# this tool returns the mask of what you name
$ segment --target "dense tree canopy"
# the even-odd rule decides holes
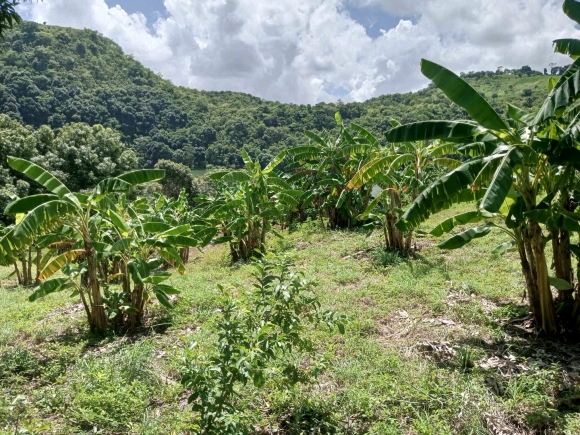
[[[322,131],[335,129],[334,114],[338,109],[344,120],[366,126],[380,136],[390,127],[388,120],[393,117],[404,123],[429,119],[456,119],[466,117],[463,109],[445,99],[443,94],[433,86],[415,93],[386,95],[361,103],[322,103],[314,105],[299,105],[270,102],[245,94],[230,92],[206,92],[175,86],[142,66],[112,41],[89,29],[78,30],[24,22],[15,29],[7,31],[4,40],[0,41],[0,111],[25,124],[37,128],[45,125],[58,129],[69,123],[99,124],[119,131],[123,142],[130,144],[136,152],[141,166],[152,167],[160,160],[168,159],[192,168],[217,167],[243,167],[240,150],[244,145],[251,156],[264,165],[282,150],[305,144],[304,130]],[[536,107],[547,92],[544,79],[541,74],[525,67],[519,70],[470,73],[465,75],[475,88],[487,95],[496,111],[503,112],[507,101],[526,107]]]
[[[26,127],[4,114],[0,114],[0,205],[3,209],[13,195],[22,196],[38,191],[40,187],[7,166],[7,156],[13,156],[30,160],[52,171],[76,190],[81,191],[94,187],[100,180],[126,172],[137,167],[137,156],[121,142],[119,133],[111,129],[98,125],[90,126],[83,123],[66,124],[56,132],[46,125],[36,130]],[[8,218],[2,215],[5,224]]]
[[[185,190],[185,194],[188,202],[193,203],[195,198],[199,192],[195,179],[190,169],[186,166],[182,164],[173,162],[169,160],[159,160],[155,166],[156,169],[161,169],[165,171],[165,177],[160,182],[163,194],[170,198],[178,198],[182,190]]]

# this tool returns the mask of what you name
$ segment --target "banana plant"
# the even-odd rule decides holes
[[[356,219],[365,208],[370,198],[371,189],[366,186],[356,191],[347,188],[348,182],[368,158],[374,146],[379,146],[378,142],[371,144],[365,141],[358,140],[355,136],[357,126],[352,123],[350,131],[343,123],[338,111],[335,116],[339,132],[336,138],[326,131],[319,135],[307,130],[305,134],[309,140],[309,145],[289,149],[288,154],[293,160],[293,174],[288,181],[292,183],[299,182],[300,189],[304,191],[303,195],[299,198],[299,212],[304,208],[314,204],[320,213],[321,221],[324,214],[328,217],[328,225],[331,230],[352,227],[358,224]]]
[[[565,38],[563,39],[558,39],[553,41],[554,49],[555,52],[568,55],[575,60],[580,56],[580,39]],[[576,0],[565,0],[563,4],[563,11],[568,17],[577,22],[580,22],[580,3]]]
[[[14,274],[17,278],[18,285],[27,286],[34,284],[32,265],[38,261],[38,252],[33,260],[34,242],[31,240],[23,240],[14,238],[14,225],[2,228],[1,232],[0,257],[0,263],[4,266],[14,266]]]
[[[203,222],[196,218],[196,215],[189,203],[186,190],[182,189],[178,198],[169,198],[162,194],[156,194],[149,203],[149,208],[147,211],[155,219],[161,219],[161,221],[173,226],[178,227],[191,224],[195,221],[195,227],[198,231],[203,230],[208,228],[207,223]],[[184,265],[189,262],[190,247],[180,247],[179,254]]]
[[[109,306],[109,315],[119,327],[126,322],[129,327],[141,326],[146,304],[154,297],[166,308],[173,308],[168,296],[179,294],[178,290],[166,283],[171,276],[166,266],[173,267],[181,274],[186,273],[181,251],[195,247],[202,247],[208,244],[216,233],[215,228],[179,222],[179,211],[170,214],[169,205],[176,205],[161,195],[149,202],[142,198],[129,205],[123,195],[117,204],[111,204],[109,210],[111,218],[108,222],[110,230],[102,240],[106,243],[101,249],[107,256],[113,258],[113,264],[118,264],[118,273],[110,275],[109,279],[120,277],[122,285],[118,292],[109,291],[104,302]]]
[[[101,181],[88,195],[71,192],[64,184],[48,171],[29,161],[9,156],[8,163],[11,168],[22,173],[46,188],[50,193],[29,196],[15,200],[6,207],[5,214],[24,214],[23,218],[14,228],[12,235],[19,243],[50,232],[64,226],[73,231],[79,243],[75,248],[56,256],[49,261],[40,277],[42,282],[35,290],[30,299],[34,300],[53,292],[73,288],[80,297],[86,312],[90,328],[94,331],[105,331],[108,326],[108,318],[103,299],[97,261],[97,247],[94,242],[94,237],[99,234],[98,222],[102,220],[116,221],[116,214],[110,208],[115,201],[110,196],[129,191],[133,186],[161,179],[164,175],[163,170],[138,170]],[[49,278],[81,254],[84,258],[83,267],[72,271],[68,277]],[[83,285],[78,285],[69,278],[78,275],[85,276]],[[9,243],[5,237],[0,244]]]
[[[564,186],[568,186],[572,172],[568,167],[571,161],[561,152],[565,148],[570,156],[580,153],[576,148],[575,121],[566,116],[566,109],[577,99],[579,92],[580,62],[575,62],[553,88],[535,117],[514,106],[508,105],[509,121],[503,120],[483,98],[461,78],[445,68],[424,59],[421,64],[422,72],[455,103],[463,107],[472,119],[463,121],[425,121],[396,127],[387,132],[387,139],[394,143],[423,140],[441,140],[457,143],[456,151],[470,157],[467,161],[438,179],[419,194],[397,223],[398,228],[404,231],[411,231],[431,215],[460,202],[477,200],[477,211],[457,216],[448,222],[443,231],[450,231],[456,223],[486,221],[490,214],[503,216],[504,226],[490,221],[457,235],[442,243],[440,247],[450,249],[458,248],[475,239],[490,234],[494,229],[510,236],[510,242],[496,248],[496,253],[514,248],[519,254],[531,311],[539,328],[548,333],[554,333],[560,329],[556,319],[556,305],[551,292],[551,284],[557,283],[562,288],[558,277],[550,277],[547,264],[542,227],[547,219],[545,209],[556,208],[573,222],[577,220],[572,211],[563,209],[562,204],[569,202],[567,195],[556,207],[555,202],[561,200]],[[559,231],[557,240],[554,232],[554,247],[570,243],[567,239],[561,241]],[[546,197],[541,201],[537,201],[541,195]]]
[[[373,200],[359,218],[370,222],[365,225],[371,229],[378,228],[382,229],[385,239],[385,248],[407,252],[411,250],[412,238],[412,230],[405,234],[395,226],[402,212],[401,208],[408,199],[414,200],[423,189],[430,173],[436,168],[456,168],[462,163],[446,156],[456,152],[454,144],[420,140],[412,142],[405,142],[384,147],[374,146],[372,155],[348,183],[347,189],[360,189],[366,186],[372,186],[375,193]],[[367,131],[355,125],[354,128],[359,131],[361,138],[371,145],[378,144],[378,140]],[[400,126],[399,122],[392,120],[392,126]]]
[[[45,235],[35,235],[31,238],[25,237],[16,237],[14,233],[15,229],[15,225],[11,225],[2,229],[0,235],[0,264],[7,266],[13,266],[14,270],[13,274],[17,277],[18,284],[24,286],[36,285],[40,283],[40,278],[42,270],[55,252],[62,248],[63,244],[70,246],[71,239],[71,235],[66,233],[64,227]],[[16,217],[16,225],[23,219],[24,214],[19,213]]]
[[[275,223],[280,223],[283,218],[284,211],[295,207],[302,192],[294,189],[274,170],[285,158],[286,152],[279,154],[263,170],[258,161],[253,161],[246,151],[242,149],[241,154],[246,166],[245,170],[216,172],[209,177],[219,182],[218,194],[214,197],[208,197],[203,200],[201,219],[208,221],[213,221],[223,234],[217,242],[229,242],[232,261],[247,260],[254,256],[259,256],[266,252],[266,237],[268,233],[279,234],[273,227]]]

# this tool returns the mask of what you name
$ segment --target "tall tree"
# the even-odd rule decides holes
[[[185,165],[168,160],[159,160],[155,167],[155,168],[164,170],[166,175],[160,182],[163,192],[163,194],[170,198],[177,199],[180,195],[181,191],[184,190],[189,203],[192,204],[195,197],[199,193],[191,170]]]

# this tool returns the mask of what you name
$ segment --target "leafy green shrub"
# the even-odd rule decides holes
[[[30,412],[30,403],[28,399],[25,395],[18,395],[12,398],[5,397],[4,401],[0,397],[0,430],[6,429],[0,433],[27,434],[39,434],[44,433],[51,428],[48,424],[34,421],[34,417]]]
[[[273,379],[280,387],[287,387],[316,377],[327,365],[326,358],[316,354],[313,342],[305,335],[307,326],[324,323],[343,332],[345,319],[333,312],[323,312],[311,284],[299,273],[290,271],[290,261],[269,255],[261,261],[254,264],[256,283],[251,291],[243,293],[237,299],[227,293],[223,296],[216,325],[218,336],[216,348],[211,354],[200,354],[193,342],[185,351],[183,384],[194,391],[189,398],[202,434],[252,434],[252,421],[238,401],[236,387],[242,387],[251,382],[255,387],[262,388],[268,379]],[[307,364],[297,356],[305,354],[310,356]]]
[[[43,382],[47,382],[51,383],[56,381],[67,374],[67,369],[74,365],[79,355],[80,350],[79,346],[68,346],[61,343],[43,343],[43,348],[42,353],[46,360],[45,364],[43,368],[42,377]]]
[[[32,263],[36,264],[36,287],[29,298],[31,302],[55,292],[74,289],[72,295],[81,299],[91,331],[103,332],[109,328],[136,327],[142,325],[146,307],[153,295],[166,309],[174,308],[169,297],[180,292],[165,282],[172,275],[161,266],[174,265],[180,273],[185,273],[184,263],[188,258],[189,248],[208,244],[217,232],[217,228],[204,228],[203,224],[195,225],[195,232],[190,223],[179,222],[178,218],[188,219],[187,211],[180,207],[181,200],[169,201],[162,195],[157,196],[153,204],[143,197],[129,204],[126,196],[134,187],[163,179],[165,170],[139,170],[103,180],[87,195],[74,194],[56,177],[33,162],[15,157],[9,157],[9,164],[15,170],[41,184],[53,193],[17,198],[6,207],[5,214],[24,215],[17,225],[5,229],[0,236],[0,263],[7,265],[22,260],[23,283],[32,282]],[[111,281],[121,281],[120,288],[111,288]],[[66,276],[54,277],[61,270]],[[32,259],[32,252],[36,250],[36,259]],[[41,250],[50,247],[44,256]]]

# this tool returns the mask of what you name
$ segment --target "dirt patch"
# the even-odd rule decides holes
[[[413,250],[416,251],[420,251],[427,248],[432,248],[430,247],[436,246],[436,243],[431,241],[423,240],[419,240],[421,241],[415,241],[413,244]]]
[[[4,279],[6,280],[0,280],[0,287],[4,288],[5,289],[14,289],[18,287],[18,281],[16,280]]]
[[[461,325],[450,319],[445,317],[431,317],[429,313],[415,314],[410,314],[404,310],[399,310],[391,313],[387,318],[378,320],[377,325],[377,330],[381,341],[386,344],[390,344],[395,343],[406,348],[407,350],[418,342],[438,341],[443,337],[447,338],[456,335],[464,329]],[[403,343],[400,341],[404,339]]]
[[[369,258],[368,254],[376,249],[377,248],[367,248],[369,249],[362,250],[355,253],[351,254],[341,257],[341,260],[350,259],[356,259],[358,260],[363,259],[367,259]]]
[[[80,312],[84,312],[84,308],[82,303],[77,303],[79,304],[70,305],[66,307],[62,308],[58,308],[53,311],[45,316],[39,323],[43,323],[53,319],[58,316],[65,316],[73,318]]]
[[[371,307],[376,305],[376,303],[373,298],[369,296],[366,296],[361,299],[361,303],[365,306],[367,307]]]
[[[483,413],[483,422],[485,426],[490,432],[493,435],[523,435],[533,433],[533,431],[524,423],[519,420],[516,424],[513,419],[500,412],[493,413]]]

